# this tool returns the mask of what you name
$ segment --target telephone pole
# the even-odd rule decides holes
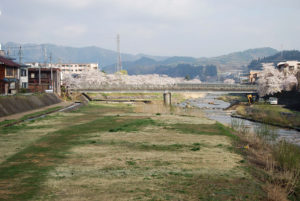
[[[50,66],[51,76],[50,80],[51,78],[51,89],[54,90],[53,87],[54,86],[53,79],[53,75],[52,62],[52,53],[50,53],[50,58],[49,56],[50,62]]]
[[[47,59],[47,55],[45,45],[44,46],[43,44],[42,49],[44,60],[44,67],[46,68]],[[39,85],[41,85],[41,69],[42,65],[40,65],[39,68]]]
[[[11,47],[7,46],[7,57],[10,57],[10,48]]]
[[[19,62],[21,65],[22,61],[22,53],[23,55],[22,50],[22,46],[20,46],[19,49],[18,54],[19,58]],[[9,55],[9,48],[7,52],[8,52]]]

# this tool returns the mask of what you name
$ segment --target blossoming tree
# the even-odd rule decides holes
[[[76,75],[72,74],[65,74],[63,78],[63,83],[67,86],[74,89],[100,89],[105,87],[108,88],[119,88],[123,86],[128,86],[138,88],[144,87],[145,86],[149,88],[153,88],[169,86],[173,86],[179,83],[201,83],[200,79],[186,80],[183,78],[172,78],[165,75],[152,74],[146,75],[128,75],[119,73],[111,74],[107,74],[97,70],[89,71],[85,71],[80,74]]]
[[[267,63],[263,64],[263,71],[257,76],[259,77],[258,82],[258,92],[261,97],[268,95],[272,95],[279,92],[284,91],[282,90],[288,91],[292,90],[298,83],[297,79],[295,75],[296,74],[285,74],[274,67],[273,63]]]

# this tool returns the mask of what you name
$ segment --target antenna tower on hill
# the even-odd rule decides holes
[[[121,35],[117,34],[117,52],[118,56],[117,61],[116,72],[118,72],[122,70],[121,54],[120,49],[120,36]]]

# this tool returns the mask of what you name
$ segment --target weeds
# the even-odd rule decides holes
[[[255,134],[261,139],[265,142],[268,143],[272,143],[277,139],[278,135],[278,134],[275,129],[275,128],[269,125],[265,124],[260,124],[262,125],[255,126],[254,129]]]
[[[237,131],[241,134],[245,135],[245,134],[249,133],[250,129],[249,127],[245,125],[245,121],[240,119],[232,118],[231,119],[231,128]]]
[[[278,135],[272,127],[268,125],[264,125],[256,126],[254,129],[255,134],[240,132],[241,128],[244,124],[238,121],[232,121],[232,127],[239,132],[241,139],[240,143],[246,144],[250,144],[250,148],[245,152],[251,163],[255,165],[255,175],[261,180],[266,183],[264,189],[267,191],[269,200],[276,200],[281,201],[289,199],[294,200],[300,200],[300,148],[297,146],[285,141],[275,142]]]
[[[287,142],[284,139],[275,145],[273,154],[276,160],[281,168],[287,170],[292,170],[300,168],[300,150],[298,146],[292,144]]]

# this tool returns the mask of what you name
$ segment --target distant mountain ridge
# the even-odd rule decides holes
[[[173,57],[155,56],[142,54],[132,55],[134,54],[121,54],[124,69],[127,69],[130,74],[160,73],[163,71],[158,69],[162,68],[164,72],[172,72],[166,69],[176,67],[180,64],[188,64],[191,66],[216,66],[219,72],[226,72],[232,70],[246,70],[249,63],[254,59],[263,58],[276,54],[278,51],[272,48],[266,47],[264,48],[251,49],[244,51],[231,53],[217,57],[208,58],[204,57],[200,58],[175,56]],[[52,62],[56,63],[60,62],[65,63],[100,63],[100,68],[108,72],[114,73],[117,59],[117,52],[115,51],[109,50],[94,46],[84,47],[80,48],[54,45],[55,44],[22,44],[23,55],[22,62],[44,62],[43,48],[45,48],[47,55],[47,63],[49,61],[50,52],[52,56]],[[12,56],[18,57],[18,48],[21,44],[10,42],[3,45],[3,49],[8,50],[10,46]]]
[[[246,70],[246,66],[253,60],[256,59],[270,56],[275,54],[279,52],[275,49],[268,47],[264,47],[262,48],[250,49],[243,51],[231,53],[229,54],[216,57],[208,58],[199,58],[197,63],[201,63],[203,65],[214,65],[218,66],[219,71],[238,70]]]
[[[22,45],[23,57],[22,62],[44,62],[43,48],[45,48],[47,53],[48,61],[49,63],[49,59],[50,53],[52,56],[52,62],[56,63],[60,62],[65,63],[98,63],[102,66],[110,65],[116,63],[117,59],[117,52],[110,50],[94,46],[84,47],[78,48],[74,47],[62,46],[51,44],[24,44],[9,42],[3,45],[3,49],[6,50],[10,49],[11,55],[18,58],[18,49],[20,45]],[[168,57],[163,57],[147,55],[141,55],[143,54],[136,55],[123,53],[121,56],[122,60],[127,61],[132,61],[137,60],[145,56],[155,59],[160,60],[166,59]]]

